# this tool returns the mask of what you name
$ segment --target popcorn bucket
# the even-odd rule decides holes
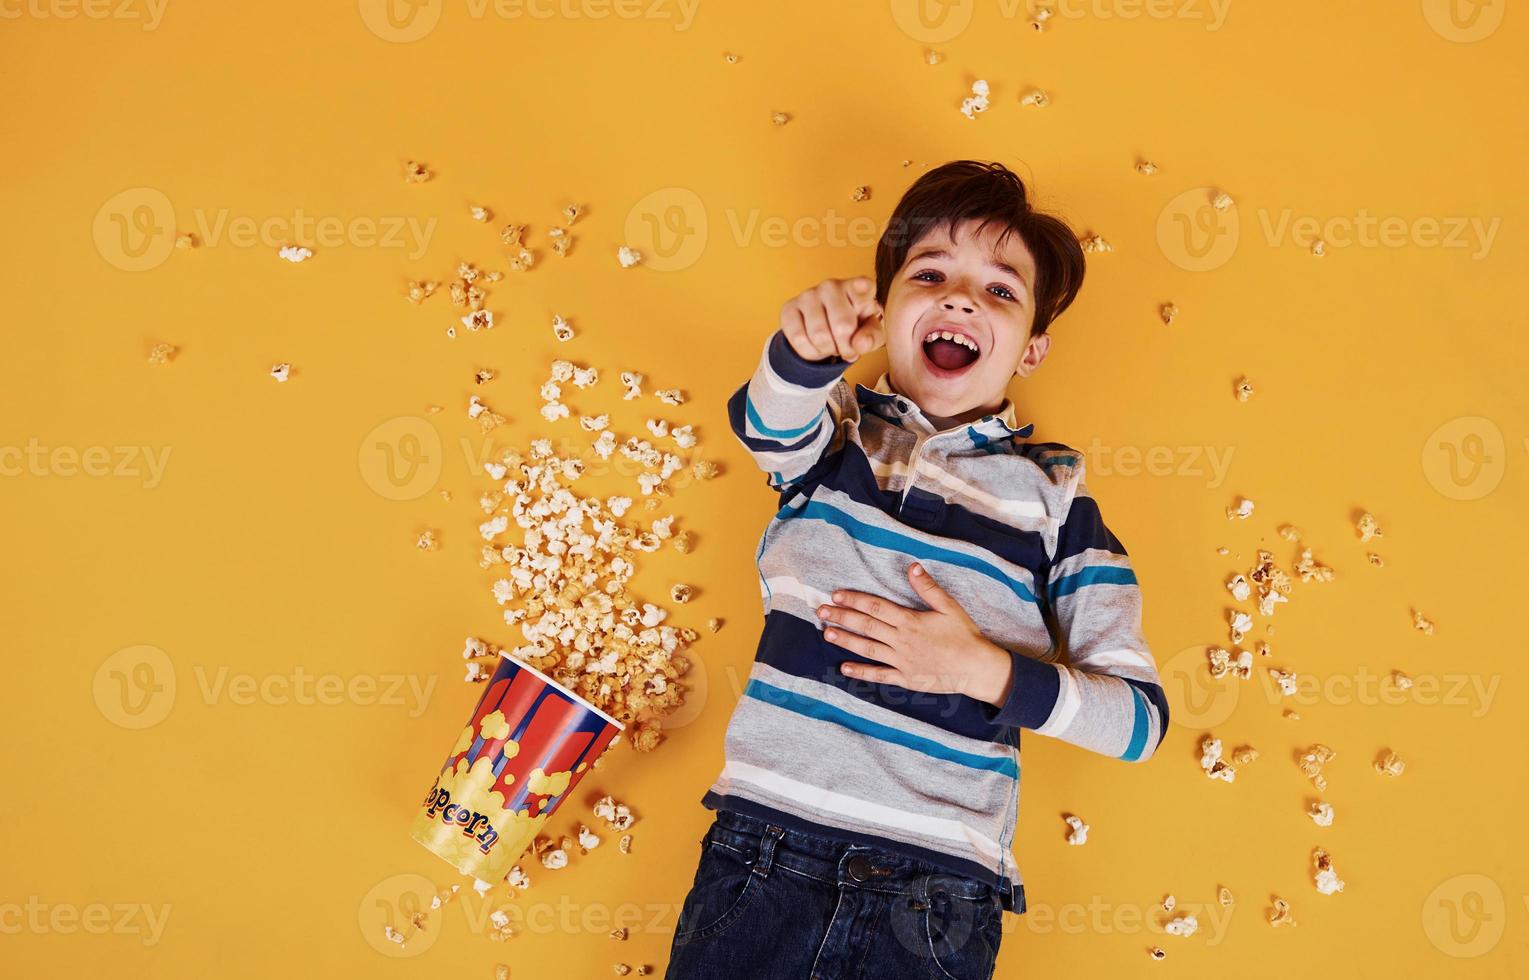
[[[569,794],[598,757],[618,739],[624,726],[563,686],[530,667],[503,653],[466,728],[460,733],[411,827],[411,837],[462,872],[492,885],[499,882],[524,854],[560,802]]]

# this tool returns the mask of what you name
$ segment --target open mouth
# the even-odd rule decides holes
[[[926,365],[938,376],[950,377],[965,373],[981,356],[980,348],[974,339],[958,330],[936,329],[929,332],[922,341],[921,346]]]

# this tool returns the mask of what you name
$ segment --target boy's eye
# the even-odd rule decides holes
[[[915,274],[912,278],[917,280],[930,281],[937,281],[941,278],[939,273],[933,270],[925,269]],[[1002,297],[1012,301],[1018,298],[1014,292],[1005,285],[1000,284],[990,287],[994,290],[1001,291]],[[930,279],[922,279],[926,276],[934,277]]]

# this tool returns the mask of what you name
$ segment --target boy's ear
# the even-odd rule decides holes
[[[1050,333],[1043,333],[1031,339],[1016,368],[1014,376],[1019,377],[1025,376],[1037,369],[1044,360],[1049,350],[1051,338]]]

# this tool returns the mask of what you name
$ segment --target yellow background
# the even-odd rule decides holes
[[[1479,38],[1429,2],[1256,4],[1152,6],[1077,0],[1037,35],[1013,6],[957,4],[920,21],[905,3],[701,3],[688,21],[674,3],[603,17],[592,0],[540,17],[440,0],[390,24],[373,3],[169,3],[157,16],[136,0],[96,17],[57,0],[4,5],[5,357],[0,372],[0,446],[169,453],[163,476],[79,474],[65,452],[3,476],[6,679],[0,699],[0,974],[33,977],[490,976],[497,961],[523,976],[606,976],[615,960],[661,968],[709,816],[697,803],[721,764],[721,734],[753,654],[760,612],[752,555],[773,497],[727,429],[724,400],[749,374],[784,299],[824,277],[871,273],[872,230],[920,170],[953,158],[1000,159],[1036,181],[1041,202],[1107,240],[1041,371],[1014,391],[1022,420],[1088,454],[1091,488],[1145,583],[1147,633],[1165,676],[1177,723],[1151,763],[1137,767],[1029,736],[1017,850],[1033,911],[1007,920],[999,976],[1516,976],[1529,957],[1521,747],[1527,710],[1521,631],[1529,402],[1522,385],[1526,22],[1519,10]],[[623,438],[653,414],[692,422],[725,476],[678,491],[670,506],[699,547],[646,560],[635,588],[657,602],[681,579],[701,589],[670,621],[698,628],[709,691],[655,754],[616,749],[551,824],[566,830],[606,791],[640,813],[630,856],[607,844],[514,899],[552,924],[494,946],[476,899],[446,908],[403,950],[378,948],[381,925],[419,881],[449,882],[450,869],[408,839],[407,825],[480,689],[461,684],[458,652],[467,633],[513,645],[476,562],[477,491],[462,448],[479,445],[464,410],[477,366],[502,372],[482,395],[512,420],[501,445],[546,433],[535,389],[559,355],[601,368],[601,386],[567,399],[577,410],[608,411]],[[1287,568],[1297,551],[1273,532],[1295,523],[1337,581],[1297,585],[1256,679],[1215,692],[1196,682],[1205,644],[1225,643],[1226,579],[1267,545]],[[456,314],[442,295],[415,309],[401,296],[406,278],[447,278],[459,258],[504,269],[496,228],[524,221],[539,265],[492,288],[493,332],[444,337]],[[441,403],[416,499],[386,499],[369,433]],[[223,235],[136,272],[130,255],[219,218],[274,222],[254,245]],[[1316,740],[1331,745],[1332,828],[1313,826],[1295,754]],[[302,704],[281,684],[298,673],[430,689]],[[274,254],[296,210],[351,229],[302,266]],[[1205,779],[1197,764],[1204,731],[1263,752],[1232,786]],[[1236,249],[1196,272],[1176,223],[1235,218]],[[1332,682],[1289,722],[1260,679],[1268,663]],[[1434,699],[1387,705],[1363,682],[1398,668],[1442,686]],[[620,400],[619,370],[689,392],[683,409]],[[366,222],[436,221],[420,249],[367,242]],[[1163,937],[1155,905],[1167,891],[1202,915],[1199,936]],[[588,205],[567,259],[551,255],[544,231],[570,201]],[[1435,244],[1427,221],[1498,226],[1490,247]],[[169,912],[153,937],[140,911],[96,935],[72,917],[139,905]],[[1325,898],[1311,886],[1310,849],[1329,848],[1347,891]],[[1365,508],[1380,520],[1385,568],[1368,567],[1352,521]],[[1278,229],[1284,213],[1328,223],[1325,257]],[[1400,220],[1398,237],[1336,244],[1363,214]],[[992,108],[972,122],[955,111],[976,77],[992,83]],[[1273,930],[1263,921],[1271,892],[1290,899],[1298,928]],[[623,906],[644,910],[624,945],[604,935]],[[1066,846],[1064,811],[1093,825],[1087,847]],[[1370,768],[1385,746],[1409,764],[1395,781]],[[1253,518],[1229,524],[1222,510],[1242,494],[1257,501]],[[554,312],[571,318],[580,336],[560,346],[548,328]],[[623,242],[645,251],[646,266],[623,270],[614,257]],[[1224,883],[1239,899],[1229,919],[1207,906]],[[438,173],[421,186],[400,179],[411,157]],[[160,340],[181,348],[169,367],[144,363]],[[442,550],[418,553],[415,532],[440,528]],[[1209,188],[1233,195],[1229,214],[1207,213]],[[1439,624],[1432,638],[1411,628],[1414,606]],[[1044,110],[1018,103],[1032,85],[1052,94]],[[470,201],[495,210],[487,227],[467,219]],[[1232,396],[1244,372],[1258,389],[1245,405]],[[1157,450],[1167,469],[1115,454]],[[592,488],[637,491],[629,472]],[[295,366],[285,386],[266,376],[275,361]],[[247,705],[219,681],[257,686]],[[1231,462],[1218,480],[1202,447]],[[870,382],[880,356],[849,375]]]

